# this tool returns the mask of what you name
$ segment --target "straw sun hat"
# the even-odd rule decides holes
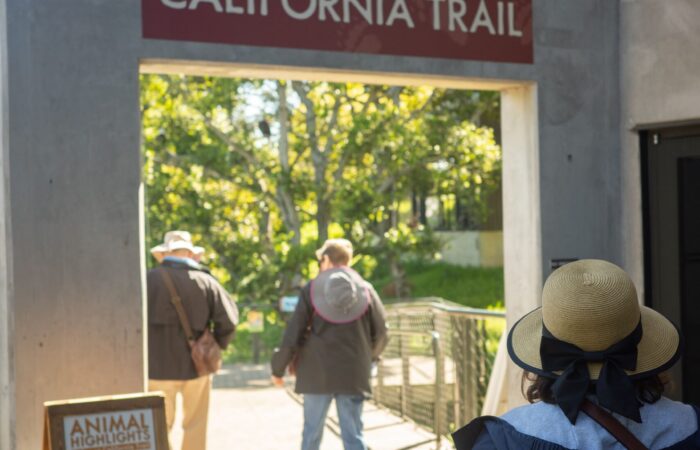
[[[615,265],[605,261],[590,259],[566,264],[552,273],[545,283],[542,294],[542,306],[527,314],[515,324],[508,336],[508,352],[515,363],[528,371],[545,377],[557,379],[573,371],[577,363],[579,374],[570,380],[581,384],[580,377],[586,377],[585,387],[598,382],[601,377],[606,384],[611,378],[608,374],[616,370],[618,378],[628,379],[617,382],[627,385],[620,388],[613,384],[610,397],[616,397],[620,391],[632,386],[631,381],[652,376],[671,367],[680,356],[680,336],[675,326],[658,312],[639,304],[635,287],[626,273]],[[602,367],[615,358],[613,354],[626,356],[626,362],[614,361],[609,370]],[[551,368],[551,358],[562,357],[569,362]],[[575,411],[570,409],[566,415],[575,421]],[[555,389],[555,398],[561,406]]]

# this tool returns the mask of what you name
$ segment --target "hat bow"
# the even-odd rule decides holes
[[[637,345],[642,337],[641,320],[632,333],[603,351],[584,351],[575,345],[557,339],[543,325],[540,352],[543,369],[550,372],[564,371],[552,385],[552,391],[557,403],[572,424],[575,423],[580,407],[589,391],[591,382],[588,366],[589,362],[599,362],[603,364],[596,386],[596,394],[600,405],[612,411],[641,423],[639,409],[641,405],[637,397],[634,385],[624,370],[634,371],[637,364]]]

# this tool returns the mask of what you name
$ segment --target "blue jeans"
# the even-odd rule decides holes
[[[362,395],[316,394],[304,394],[304,425],[301,450],[319,450],[327,414],[331,401],[335,398],[344,450],[368,450],[362,434],[363,426],[361,418],[364,399]]]

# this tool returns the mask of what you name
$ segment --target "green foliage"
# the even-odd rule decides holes
[[[429,263],[422,261],[412,261],[405,264],[406,275],[409,283],[411,284],[414,297],[438,297],[470,307],[486,309],[502,309],[504,305],[504,285],[502,268],[463,267],[446,263]],[[381,291],[391,280],[390,276],[387,271],[377,271],[377,277],[372,280],[376,287]]]
[[[394,280],[404,277],[401,267],[407,256],[430,260],[439,247],[430,229],[418,224],[406,201],[414,194],[457,195],[477,222],[484,214],[485,200],[500,184],[500,151],[491,127],[497,123],[498,94],[416,87],[398,87],[337,83],[268,81],[202,77],[143,75],[141,91],[144,169],[148,221],[147,246],[159,244],[165,232],[174,228],[192,231],[195,242],[207,248],[205,260],[218,278],[239,301],[271,304],[316,272],[313,252],[324,238],[346,236],[357,245],[357,268],[367,276],[376,268],[389,267]]]
[[[267,363],[272,355],[274,348],[278,347],[281,341],[285,326],[284,322],[277,312],[273,310],[266,310],[265,315],[264,331],[259,334],[259,361],[264,364]],[[250,332],[247,322],[243,322],[237,329],[235,338],[223,353],[222,356],[224,363],[247,362],[251,362],[254,358],[253,345],[254,334]],[[241,308],[242,319],[250,308]]]
[[[280,274],[290,253],[287,232],[275,223],[274,211],[258,180],[259,168],[250,166],[240,154],[232,151],[216,132],[220,129],[208,125],[213,121],[238,145],[259,153],[258,157],[263,165],[272,163],[272,159],[259,144],[253,121],[246,119],[246,110],[250,108],[241,92],[260,84],[250,81],[226,79],[173,77],[146,75],[142,77],[144,176],[148,214],[147,240],[149,247],[161,242],[165,232],[172,229],[185,229],[192,232],[194,240],[206,248],[205,263],[210,263],[213,272],[236,298],[246,301],[272,301],[279,297]],[[269,232],[276,224],[276,233]]]

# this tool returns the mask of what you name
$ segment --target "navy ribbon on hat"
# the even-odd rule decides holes
[[[637,398],[635,386],[625,372],[635,370],[637,363],[637,346],[642,337],[641,320],[632,333],[603,351],[587,352],[572,344],[561,341],[552,335],[543,325],[540,352],[543,370],[550,372],[563,371],[553,384],[552,389],[555,400],[572,424],[574,424],[580,408],[587,394],[592,381],[590,377],[587,364],[591,362],[602,362],[603,364],[598,380],[595,384],[598,403],[609,410],[641,423],[639,409],[642,404]]]

